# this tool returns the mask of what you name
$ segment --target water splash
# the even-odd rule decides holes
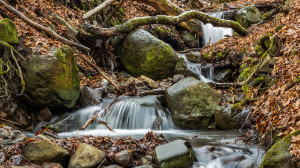
[[[215,80],[214,73],[214,68],[212,64],[208,64],[204,66],[200,63],[193,63],[187,60],[187,58],[185,54],[178,54],[178,56],[183,58],[185,61],[188,69],[194,74],[198,76],[198,79],[205,83],[212,82],[216,81]]]
[[[209,43],[211,44],[216,42],[220,40],[221,39],[223,39],[225,35],[227,35],[231,36],[233,34],[233,30],[230,28],[219,27],[215,27],[211,24],[210,23],[204,24],[202,22],[203,40],[203,44],[206,45]],[[224,12],[217,12],[215,13],[207,13],[208,15],[221,19],[225,18],[224,17]]]

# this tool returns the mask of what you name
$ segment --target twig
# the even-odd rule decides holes
[[[20,95],[22,95],[25,90],[25,84],[24,79],[22,73],[22,71],[18,63],[18,62],[13,53],[13,51],[11,48],[11,54],[15,62],[18,69],[19,75],[21,81],[22,89]]]
[[[106,27],[106,26],[108,22],[112,17],[115,13],[126,0],[122,0],[117,6],[117,7],[114,8],[114,9],[106,19],[102,25],[102,27]]]
[[[83,19],[85,20],[90,18],[92,16],[96,14],[106,7],[107,6],[114,2],[115,1],[117,0],[107,0],[105,1],[95,8],[89,11],[85,14],[83,15]]]
[[[98,120],[98,124],[102,124],[106,126],[110,131],[115,132],[115,130],[111,128],[109,124],[108,123],[104,121]]]
[[[14,8],[8,4],[6,3],[2,0],[0,0],[0,4],[3,5],[9,10],[15,14],[21,19],[28,24],[36,28],[46,32],[47,33],[56,39],[57,39],[62,42],[72,46],[76,46],[77,47],[87,51],[91,51],[91,49],[87,47],[69,40],[59,35],[55,32],[49,28],[48,28],[33,21],[27,17],[25,16]]]
[[[7,119],[0,118],[0,120],[12,123],[16,125],[23,126],[21,124],[10,120],[5,120]]]

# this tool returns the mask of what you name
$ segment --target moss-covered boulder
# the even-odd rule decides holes
[[[237,11],[236,15],[236,19],[239,24],[246,28],[250,27],[253,24],[258,23],[261,19],[262,16],[259,10],[254,6],[248,6],[246,7],[241,9]]]
[[[166,90],[166,98],[168,107],[171,111],[173,116],[173,120],[175,124],[181,128],[188,129],[207,129],[211,123],[214,113],[219,109],[218,102],[220,101],[221,95],[211,88],[206,84],[192,77],[184,78]]]
[[[7,18],[0,20],[0,40],[8,43],[12,43],[16,44],[19,43],[17,32],[17,29],[14,22],[11,20]]]
[[[64,107],[69,108],[73,106],[79,97],[80,91],[80,86],[79,71],[75,61],[73,55],[72,51],[67,47],[60,48],[54,48],[51,50],[51,54],[46,57],[44,57],[37,55],[33,55],[30,59],[25,61],[21,64],[24,71],[24,79],[26,87],[25,93],[30,99],[30,104],[37,106],[60,107]]]
[[[292,136],[298,135],[300,134],[300,130],[297,130],[292,133],[273,145],[268,151],[263,158],[263,160],[260,166],[260,168],[278,168],[289,167],[293,167],[291,160],[292,160],[292,157],[289,151],[290,145],[291,147],[291,142]]]
[[[182,140],[175,140],[175,141],[168,143],[164,145],[158,146],[155,149],[155,154],[154,154],[156,166],[160,168],[187,168],[192,167],[194,162],[195,156],[195,154],[189,142]]]
[[[155,80],[160,79],[166,78],[172,76],[174,72],[177,59],[177,55],[170,45],[158,39],[146,31],[141,29],[139,29],[130,33],[124,40],[118,50],[121,60],[122,64],[127,71],[131,74],[135,76],[139,76],[144,75],[149,77]]]

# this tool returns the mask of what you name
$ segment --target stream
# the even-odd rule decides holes
[[[105,113],[103,109],[113,100],[111,99],[104,99],[102,103],[98,106],[92,106],[84,108],[72,114],[66,114],[78,117],[71,125],[67,132],[57,134],[61,137],[67,137],[85,135],[118,137],[127,136],[137,139],[142,138],[147,132],[152,131],[158,134],[162,134],[169,141],[180,139],[188,140],[192,145],[197,157],[198,161],[194,163],[193,167],[198,168],[257,168],[261,163],[264,151],[255,146],[249,146],[240,141],[235,140],[245,132],[218,130],[182,130],[177,128],[173,122],[171,115],[167,108],[160,104],[155,96],[147,96],[143,97],[126,97],[122,98],[113,104],[106,113],[97,119],[110,123],[109,124],[117,132],[111,132],[103,125],[94,123],[88,126],[84,132],[78,129],[91,117],[97,113]],[[186,61],[188,69],[199,76],[199,80],[203,82],[214,82],[214,67],[210,64],[203,66],[199,63],[193,63],[188,61],[183,53],[178,55]],[[224,35],[232,35],[232,29],[226,28],[218,28],[214,27],[210,24],[202,25],[204,33],[204,44],[212,43],[224,38]],[[211,14],[217,18],[222,18],[222,12]],[[60,119],[54,117],[52,123]]]

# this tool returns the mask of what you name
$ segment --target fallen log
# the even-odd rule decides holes
[[[155,16],[139,17],[129,20],[123,24],[116,27],[108,28],[103,28],[86,25],[85,29],[90,32],[100,36],[115,36],[119,34],[128,33],[136,28],[140,26],[154,24],[176,25],[183,22],[187,21],[191,19],[197,19],[204,23],[204,24],[209,23],[217,27],[228,27],[233,29],[234,31],[243,36],[247,35],[247,30],[244,28],[238,23],[234,21],[226,20],[219,19],[201,12],[192,10],[192,11],[185,12],[177,16],[171,16],[161,15]]]

